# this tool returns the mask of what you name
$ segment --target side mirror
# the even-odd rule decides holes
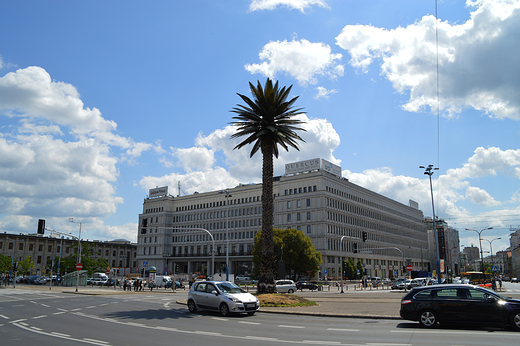
[[[214,291],[210,292],[216,296],[218,295],[218,292],[216,290],[212,290]]]

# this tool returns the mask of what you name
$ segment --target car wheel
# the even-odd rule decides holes
[[[510,321],[511,326],[515,329],[515,330],[520,331],[520,311],[515,311],[515,312],[511,314]]]
[[[222,303],[219,308],[219,310],[222,316],[229,316],[230,313],[228,305],[226,303]]]
[[[436,315],[433,311],[429,310],[425,310],[420,313],[419,318],[419,323],[424,327],[430,328],[434,327],[437,323],[438,321]]]
[[[294,293],[294,290],[293,289],[289,289],[288,292],[289,293]]]
[[[188,303],[188,308],[191,313],[195,313],[197,310],[197,308],[195,302],[193,300],[189,300]]]

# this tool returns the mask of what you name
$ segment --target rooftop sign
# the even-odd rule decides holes
[[[168,186],[164,186],[166,187],[158,187],[153,189],[149,189],[149,196],[150,198],[157,197],[166,196],[168,193]]]
[[[285,175],[290,174],[301,173],[320,169],[328,172],[337,176],[341,177],[341,167],[334,164],[326,160],[318,158],[308,160],[285,164]]]

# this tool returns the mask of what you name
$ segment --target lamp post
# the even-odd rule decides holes
[[[436,262],[437,276],[438,284],[441,284],[440,261],[438,235],[436,228],[436,222],[434,204],[433,190],[432,185],[432,181],[431,176],[435,173],[432,171],[440,169],[438,167],[434,168],[433,165],[428,165],[428,167],[420,166],[419,168],[425,169],[425,170],[424,174],[429,176],[430,189],[431,195],[432,204],[433,220],[433,228],[435,240],[436,252]]]
[[[344,293],[343,288],[343,268],[342,253],[342,249],[343,251],[342,245],[343,239],[347,237],[348,236],[342,236],[340,242],[340,266],[341,280],[340,278],[341,293]]]
[[[483,237],[483,240],[485,240],[489,242],[490,246],[491,261],[492,269],[494,266],[493,255],[492,246],[492,242],[496,240],[500,240],[502,238],[498,237],[500,238],[496,238],[491,240],[485,239]]]
[[[15,250],[16,243],[16,239],[14,237],[13,239],[13,250],[12,254],[11,263],[10,274],[9,279],[14,281],[13,282],[13,287],[15,287],[15,279],[13,280],[13,266]],[[9,240],[11,239],[7,237],[6,239]]]
[[[229,197],[231,196],[228,190],[223,190],[218,193],[225,193],[226,195],[226,204],[227,208],[226,213],[226,281],[229,281]]]
[[[466,230],[473,231],[477,232],[479,237],[480,254],[481,260],[481,271],[484,277],[485,277],[484,271],[483,268],[483,260],[482,241],[481,235],[483,231],[491,229],[493,229],[493,227],[489,227],[481,230],[477,230],[466,228]]]
[[[81,229],[82,223],[77,221],[74,221],[73,218],[69,218],[69,222],[75,223],[79,223],[80,227],[79,232],[78,242],[79,248],[77,262],[78,263],[76,264],[81,263]],[[77,272],[76,293],[78,291],[79,281],[79,270],[76,270]]]

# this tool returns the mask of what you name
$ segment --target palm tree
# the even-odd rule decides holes
[[[275,266],[273,232],[273,154],[277,159],[279,154],[278,144],[288,152],[290,146],[299,150],[296,140],[305,141],[296,134],[295,130],[305,130],[296,126],[304,122],[293,118],[297,114],[304,113],[301,108],[294,109],[293,105],[298,96],[286,102],[292,87],[279,89],[277,81],[273,87],[273,82],[268,78],[263,88],[259,80],[256,88],[251,82],[249,84],[253,99],[237,93],[247,105],[238,105],[230,111],[238,114],[232,118],[236,120],[230,123],[237,127],[237,132],[232,135],[230,139],[247,136],[245,140],[238,144],[234,149],[239,149],[249,144],[254,144],[250,154],[251,158],[260,148],[263,156],[262,173],[262,224],[260,274],[258,289],[258,293],[271,293],[276,292],[275,280]]]

